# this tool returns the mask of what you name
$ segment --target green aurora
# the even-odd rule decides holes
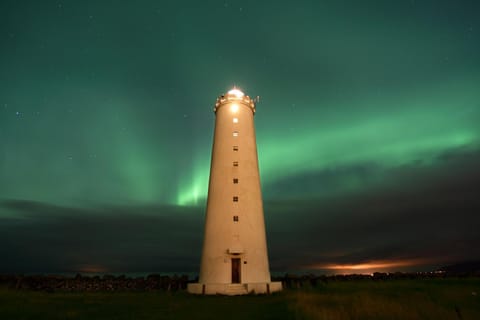
[[[284,121],[280,122],[286,127],[274,126],[269,131],[263,130],[259,133],[259,159],[265,186],[285,176],[325,170],[338,166],[348,166],[353,164],[374,162],[384,167],[395,167],[417,162],[430,163],[438,156],[446,151],[463,147],[472,148],[478,147],[480,131],[477,121],[479,114],[478,108],[470,108],[480,98],[473,85],[464,84],[464,90],[457,89],[458,96],[454,96],[429,98],[421,97],[413,97],[401,103],[390,104],[382,110],[381,104],[387,104],[387,98],[380,101],[371,98],[368,102],[359,101],[354,105],[361,110],[369,110],[369,104],[376,106],[371,112],[359,114],[353,110],[346,114],[323,115],[321,111],[314,111],[309,115],[303,114],[304,118],[292,114],[289,121],[304,126],[298,129]],[[179,191],[177,204],[198,204],[199,199],[204,200],[207,194],[209,166],[208,157],[201,153],[198,167],[195,167],[191,185]],[[344,188],[349,189],[353,187],[364,188],[369,186],[362,183],[354,186],[346,184]],[[335,106],[340,110],[351,110],[346,106]],[[315,105],[315,102],[306,102],[305,105]],[[256,117],[262,117],[261,112]],[[266,123],[267,119],[259,122]]]

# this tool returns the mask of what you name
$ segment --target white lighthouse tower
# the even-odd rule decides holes
[[[214,110],[216,116],[209,185],[203,247],[199,283],[189,284],[188,292],[198,294],[221,294],[234,295],[251,293],[268,293],[282,290],[281,282],[271,282],[268,259],[264,218],[257,152],[254,123],[255,101],[238,89],[232,89],[228,93],[217,98]]]

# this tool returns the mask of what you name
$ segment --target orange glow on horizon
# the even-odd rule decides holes
[[[83,265],[78,268],[79,273],[80,272],[85,273],[101,273],[108,272],[108,269],[104,267],[97,265]]]
[[[322,269],[334,271],[338,271],[342,273],[355,272],[366,273],[370,273],[378,271],[398,271],[398,268],[403,268],[408,267],[417,266],[429,263],[430,262],[423,259],[408,259],[404,260],[380,261],[373,261],[355,264],[317,264],[308,266],[309,268],[316,269]]]
[[[400,267],[407,266],[411,265],[406,263],[392,262],[388,263],[384,262],[382,263],[378,262],[376,263],[366,263],[362,264],[344,265],[329,265],[325,266],[326,269],[341,270],[350,269],[354,270],[365,269],[381,269],[395,267]]]

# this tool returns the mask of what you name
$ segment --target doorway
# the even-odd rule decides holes
[[[232,263],[232,283],[241,283],[241,259],[239,258],[233,258],[231,259]]]

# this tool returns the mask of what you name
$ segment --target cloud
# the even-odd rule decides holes
[[[354,265],[380,262],[385,265],[401,266],[410,261],[431,265],[441,265],[446,262],[480,258],[480,200],[478,196],[480,188],[480,152],[475,150],[455,150],[441,156],[432,163],[417,163],[382,171],[382,177],[362,188],[322,197],[294,197],[281,200],[266,200],[265,207],[269,252],[272,270],[284,271],[322,265]],[[203,237],[204,209],[199,207],[140,205],[122,206],[106,205],[87,208],[70,207],[24,200],[5,199],[0,204],[0,272],[47,272],[94,270],[109,272],[133,272],[198,271]],[[340,181],[346,174],[355,175],[356,167],[365,176],[368,171],[381,172],[378,167],[371,166],[367,169],[360,166],[339,170]],[[335,175],[332,170],[329,183],[335,185]],[[302,184],[302,180],[294,178],[291,183]],[[325,177],[325,173],[319,173],[317,177]]]
[[[79,271],[87,265],[110,271],[185,271],[185,268],[198,264],[201,246],[201,235],[203,224],[203,212],[200,208],[160,206],[141,206],[119,207],[112,206],[93,208],[72,208],[37,202],[18,200],[6,200],[1,203],[3,209],[15,213],[0,218],[0,240],[3,245],[0,250],[0,254],[3,258],[0,267],[0,272]]]
[[[373,261],[423,260],[432,265],[441,264],[447,261],[469,260],[480,257],[480,236],[477,231],[480,227],[480,200],[478,196],[480,188],[479,151],[458,149],[442,155],[431,164],[417,163],[384,171],[383,177],[362,188],[331,196],[306,199],[302,198],[267,202],[265,206],[270,242],[271,264],[283,269],[321,264],[355,264]],[[341,171],[355,174],[355,169]],[[372,168],[373,172],[380,172],[379,168]],[[314,178],[319,184],[323,180]],[[362,167],[361,176],[366,171]]]

